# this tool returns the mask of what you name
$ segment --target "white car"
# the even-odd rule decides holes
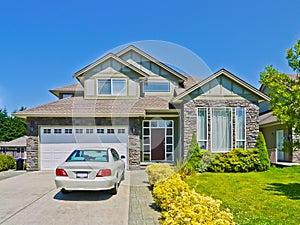
[[[77,149],[72,152],[65,162],[59,165],[56,169],[56,174],[55,181],[57,188],[60,188],[62,193],[64,194],[71,191],[78,190],[90,190],[94,191],[103,190],[111,190],[111,194],[117,194],[118,188],[121,181],[124,177],[125,171],[125,163],[122,159],[126,156],[120,156],[116,150],[112,148],[105,149]]]

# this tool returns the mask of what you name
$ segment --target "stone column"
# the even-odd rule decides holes
[[[36,136],[30,136],[29,138],[28,136],[26,150],[27,154],[26,165],[26,170],[29,171],[35,171],[39,170],[38,157],[38,137]]]

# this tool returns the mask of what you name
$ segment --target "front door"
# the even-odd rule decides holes
[[[151,131],[151,160],[165,160],[165,129],[163,128],[152,128]]]
[[[284,139],[284,130],[277,130],[276,133],[276,141],[277,157],[277,161],[283,161],[284,159],[284,152],[282,151],[283,147]]]
[[[146,162],[149,161],[174,161],[174,120],[143,120],[142,147],[142,161]]]

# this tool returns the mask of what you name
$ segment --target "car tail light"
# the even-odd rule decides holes
[[[98,170],[100,171],[98,172],[96,177],[100,177],[111,176],[111,170],[109,169],[100,169],[102,170]]]
[[[68,176],[67,172],[63,169],[56,169],[56,176]]]

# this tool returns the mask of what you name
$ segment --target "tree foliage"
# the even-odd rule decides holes
[[[259,160],[260,162],[259,169],[257,170],[261,171],[265,171],[269,169],[270,167],[270,161],[266,144],[265,139],[262,132],[259,132],[258,135],[257,141],[255,145],[255,149],[256,147],[258,151]]]
[[[300,69],[300,40],[298,40],[296,44],[290,49],[286,51],[287,55],[286,57],[288,64],[295,73],[295,76],[290,76],[284,73],[280,73],[277,69],[273,68],[273,66],[267,66],[264,71],[260,73],[260,83],[267,88],[267,95],[271,98],[270,103],[270,108],[277,119],[280,122],[290,129],[294,128],[295,133],[300,134],[300,75],[299,77]]]
[[[17,138],[25,135],[26,133],[26,124],[25,120],[13,116],[9,116],[6,109],[0,109],[0,141],[10,141]],[[22,107],[21,108],[20,110],[24,110],[26,108]]]

